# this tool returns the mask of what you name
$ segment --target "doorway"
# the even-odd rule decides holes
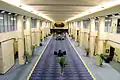
[[[111,57],[111,62],[113,60],[115,48],[114,49],[111,45],[110,48],[110,52],[109,56]]]

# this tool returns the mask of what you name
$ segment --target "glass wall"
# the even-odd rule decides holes
[[[17,16],[16,16],[13,14],[4,13],[0,13],[0,33],[4,32],[8,32],[17,30]]]

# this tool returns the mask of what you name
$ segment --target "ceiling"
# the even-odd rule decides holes
[[[102,4],[112,1],[116,1],[114,0],[21,0],[19,1],[23,4],[25,4],[40,12],[41,13],[45,14],[47,16],[55,21],[64,21],[70,18],[75,16],[76,15],[88,10],[89,9]]]

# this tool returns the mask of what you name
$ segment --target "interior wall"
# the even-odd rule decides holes
[[[4,73],[11,68],[14,64],[14,44],[13,43],[15,38],[16,40],[19,36],[19,33],[16,31],[12,31],[14,32],[10,32],[0,33],[0,42],[1,46],[0,44],[1,49],[0,54],[1,58],[0,56],[1,60],[0,58],[0,72],[3,73]]]
[[[7,41],[1,43],[1,52],[2,56],[0,57],[2,57],[2,61],[1,61],[0,65],[2,68],[1,69],[3,70],[0,70],[1,72],[0,73],[4,73],[10,69],[14,64],[14,54],[13,41],[14,41],[12,38],[11,40],[7,40]]]

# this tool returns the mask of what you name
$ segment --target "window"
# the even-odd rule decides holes
[[[84,20],[83,23],[83,28],[89,28],[90,24],[90,20]]]
[[[0,13],[0,33],[3,32],[3,14]]]
[[[99,27],[98,23],[98,19],[95,19],[95,30],[98,31],[98,27]]]
[[[14,16],[14,31],[18,30],[17,29],[17,16]]]
[[[11,31],[11,15],[8,15],[8,25],[7,32]]]
[[[112,30],[111,29],[112,19],[110,18],[105,18],[105,30],[103,31],[107,32],[111,32]]]
[[[0,13],[0,32],[8,32],[17,30],[17,16],[16,16],[13,14],[4,13]]]
[[[36,24],[37,20],[35,19],[31,19],[31,26],[32,28],[36,28]]]
[[[7,32],[8,25],[7,27],[8,20],[7,22],[8,19],[7,16],[7,13],[2,14],[4,15],[4,21],[3,32]]]
[[[10,24],[10,31],[14,31],[14,18],[12,14],[11,17],[10,21],[11,19]]]
[[[80,26],[80,21],[77,21],[77,27],[81,28],[80,27],[81,25]]]
[[[120,33],[120,19],[118,19],[117,24],[117,33]]]

